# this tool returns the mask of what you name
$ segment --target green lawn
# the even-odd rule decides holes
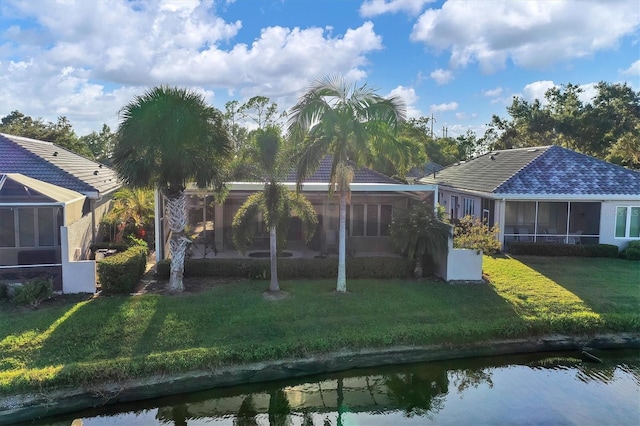
[[[37,311],[0,304],[0,393],[60,385],[84,385],[99,381],[211,368],[224,364],[290,357],[335,350],[391,346],[473,342],[499,338],[522,337],[551,333],[587,333],[599,331],[640,331],[640,263],[614,259],[484,257],[484,270],[491,280],[489,285],[449,285],[441,282],[400,280],[349,280],[347,295],[334,294],[335,281],[283,281],[280,288],[290,293],[289,299],[267,302],[260,293],[269,286],[267,281],[247,281],[220,285],[202,293],[167,296],[100,297],[89,301],[70,297],[66,303],[45,303]]]

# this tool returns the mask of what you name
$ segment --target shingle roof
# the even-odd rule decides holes
[[[419,167],[414,167],[407,173],[407,177],[420,178],[427,175],[432,174],[443,169],[444,167],[436,163],[432,162],[426,162],[423,166]]]
[[[353,183],[375,183],[398,184],[403,183],[379,172],[363,167],[359,169],[356,169]],[[333,157],[328,155],[323,158],[314,174],[303,181],[307,183],[327,183],[330,181],[330,177]],[[296,172],[292,170],[284,181],[292,182],[296,182]],[[349,165],[355,168],[355,163],[349,160]]]
[[[640,173],[555,145],[551,146],[494,151],[457,165],[450,166],[437,173],[435,178],[430,176],[420,179],[421,183],[435,184],[474,191],[499,194],[576,195],[633,195],[640,196]]]
[[[103,194],[121,187],[115,171],[104,165],[81,156],[51,143],[12,135],[0,134],[0,173],[17,173],[55,185],[85,194],[94,193]]]

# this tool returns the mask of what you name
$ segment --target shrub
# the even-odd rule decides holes
[[[35,308],[39,306],[42,301],[51,298],[53,294],[53,288],[52,279],[47,277],[40,277],[32,280],[16,288],[14,297],[13,298],[14,303],[21,305],[29,305]]]
[[[148,250],[141,246],[133,246],[125,251],[106,258],[96,263],[99,279],[102,289],[105,294],[127,294],[133,291],[135,285],[139,282],[143,275],[145,270]]]
[[[266,279],[270,279],[270,265],[268,259],[252,259],[243,258],[239,259],[185,259],[184,277],[195,276],[203,277]],[[405,278],[410,276],[414,265],[405,258],[391,257],[358,257],[346,259],[346,270],[348,278]],[[337,278],[338,258],[333,258],[278,259],[278,279],[318,279]],[[170,260],[162,260],[157,265],[157,273],[160,278],[168,279],[170,272]]]
[[[481,250],[486,254],[497,254],[500,250],[500,243],[498,239],[499,227],[496,223],[491,229],[481,219],[468,216],[464,216],[457,224],[454,229],[454,239],[453,243],[455,248],[461,248]]]
[[[531,242],[511,242],[509,245],[509,253],[517,255],[557,256],[595,257],[618,257],[618,247],[614,245],[604,244],[582,245],[577,245],[550,243],[550,244]]]
[[[0,300],[9,298],[8,297],[7,290],[7,284],[3,282],[0,282]]]
[[[627,245],[625,249],[620,252],[619,256],[624,259],[631,260],[640,260],[640,241],[630,241]]]

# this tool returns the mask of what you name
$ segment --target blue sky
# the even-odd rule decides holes
[[[446,126],[448,136],[457,136],[471,129],[481,136],[493,113],[504,117],[513,95],[528,99],[541,98],[548,87],[571,83],[583,86],[585,101],[593,95],[593,84],[602,81],[628,83],[635,91],[640,90],[640,5],[637,0],[443,1],[417,0],[225,0],[212,1],[82,0],[1,0],[0,5],[0,117],[14,110],[52,121],[63,115],[68,117],[79,135],[99,130],[104,122],[116,129],[119,109],[147,88],[160,84],[184,86],[202,92],[210,103],[223,110],[227,100],[245,101],[255,95],[268,96],[284,110],[292,106],[313,79],[339,73],[354,81],[366,82],[384,95],[402,95],[411,117],[434,116],[438,136]]]

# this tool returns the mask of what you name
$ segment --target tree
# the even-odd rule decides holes
[[[429,260],[433,260],[439,253],[448,253],[448,241],[452,231],[450,225],[440,221],[435,215],[431,206],[422,202],[413,205],[409,210],[395,212],[389,231],[392,242],[402,255],[416,263],[414,274],[416,278],[422,278],[423,269]]]
[[[152,191],[148,189],[132,188],[125,187],[120,189],[115,193],[113,198],[114,202],[112,208],[105,218],[109,222],[119,225],[123,224],[122,232],[127,224],[136,231],[144,230],[153,223],[154,213],[154,199]],[[136,237],[143,237],[144,235],[137,234]]]
[[[120,111],[121,120],[117,133],[117,141],[112,162],[121,179],[132,188],[158,188],[167,200],[168,222],[171,233],[170,249],[171,255],[171,272],[169,286],[170,291],[180,291],[184,290],[183,281],[184,258],[188,241],[184,234],[187,216],[184,191],[188,182],[194,182],[200,187],[213,186],[218,189],[223,185],[224,167],[231,149],[230,140],[223,122],[222,113],[207,104],[200,94],[180,88],[161,86],[147,90],[143,95],[137,96]]]
[[[280,291],[277,274],[277,259],[278,247],[283,247],[286,241],[288,220],[292,213],[296,213],[308,231],[306,235],[307,239],[312,238],[317,222],[316,213],[311,203],[302,195],[288,190],[279,180],[285,174],[290,170],[291,161],[283,150],[280,129],[274,126],[270,126],[265,129],[260,129],[256,132],[251,152],[247,157],[253,159],[255,177],[264,183],[263,191],[251,195],[240,208],[233,219],[234,243],[239,250],[244,252],[253,240],[256,229],[256,224],[259,212],[263,213],[265,225],[269,231],[270,239],[270,267],[271,277],[269,291],[274,292]]]
[[[69,120],[61,115],[56,123],[48,122],[45,123],[41,118],[34,119],[25,115],[18,111],[13,111],[9,114],[1,119],[0,132],[17,136],[21,136],[44,141],[51,142],[61,147],[88,158],[93,159],[94,157],[91,151],[86,144],[77,137]]]
[[[350,186],[355,172],[347,161],[353,159],[358,166],[364,165],[374,152],[379,156],[389,157],[393,162],[399,157],[408,155],[398,147],[395,135],[398,123],[404,121],[406,110],[405,105],[399,97],[384,98],[376,94],[374,90],[365,84],[361,86],[346,83],[342,77],[334,76],[316,80],[290,111],[288,126],[289,134],[299,153],[297,168],[297,183],[299,190],[304,180],[316,170],[322,158],[327,154],[333,154],[329,190],[331,196],[337,189],[340,199],[339,206],[339,260],[337,286],[337,292],[346,292],[345,244],[346,238],[346,207],[350,192]]]
[[[512,119],[504,119],[494,115],[484,136],[481,140],[490,149],[505,149],[555,144],[602,159],[631,168],[640,168],[639,154],[640,146],[640,92],[635,92],[626,84],[600,82],[595,86],[596,94],[589,103],[583,101],[583,88],[572,83],[551,88],[545,94],[545,104],[537,99],[530,103],[518,97],[514,97],[512,104],[506,110]]]
[[[109,164],[111,161],[110,159],[113,153],[116,139],[116,134],[112,132],[110,128],[107,124],[103,124],[101,131],[98,133],[94,131],[87,135],[80,137],[80,142],[87,146],[92,153],[93,157],[98,161]]]

